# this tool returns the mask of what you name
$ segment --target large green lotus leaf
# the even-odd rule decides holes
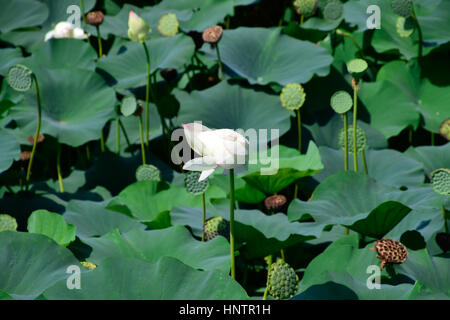
[[[14,160],[18,160],[20,157],[20,145],[18,141],[5,129],[0,128],[0,173],[7,170],[12,164]]]
[[[63,143],[76,147],[81,145],[91,140],[99,139],[101,129],[108,120],[112,116],[116,99],[114,90],[106,85],[105,80],[100,76],[92,71],[77,69],[48,69],[43,67],[34,71],[38,79],[42,106],[42,122],[41,133],[45,133],[53,136]],[[35,92],[28,94],[25,101],[11,109],[11,116],[22,130],[32,136],[36,129],[37,109]]]
[[[67,249],[58,245],[51,239],[43,235],[18,232],[5,231],[0,233],[0,268],[2,272],[0,279],[0,289],[16,299],[33,299],[40,295],[43,291],[58,281],[63,280],[65,286],[68,275],[65,270],[71,265],[79,266],[78,262],[71,252]]]
[[[380,228],[386,234],[399,222],[396,218],[391,220],[391,215],[397,214],[403,218],[405,205],[412,210],[417,210],[434,208],[438,209],[440,205],[440,197],[430,192],[430,187],[418,188],[412,188],[406,191],[400,191],[377,182],[372,178],[360,173],[342,171],[327,178],[315,189],[311,201],[304,201],[296,200],[291,203],[288,210],[289,221],[293,221],[301,219],[303,215],[308,214],[314,218],[316,224],[324,226],[332,224],[338,224],[350,226],[359,221],[364,222],[366,231],[370,229],[371,233],[381,234]],[[380,225],[371,224],[367,218],[373,214]],[[387,201],[395,202],[386,208]]]
[[[109,55],[99,61],[98,67],[111,75],[117,82],[113,85],[117,88],[124,89],[140,86],[146,84],[146,62],[145,51],[142,44],[137,42],[129,42],[121,47],[119,51],[113,55]],[[162,38],[151,39],[146,42],[149,50],[151,70],[152,74],[156,69],[173,68],[180,70],[185,64],[189,64],[191,56],[194,54],[195,46],[191,38],[183,34],[179,34],[169,38]]]
[[[5,76],[9,68],[13,65],[19,62],[23,59],[22,53],[20,48],[2,48],[4,49],[0,49],[0,75]]]
[[[300,27],[304,29],[312,29],[324,31],[330,31],[338,27],[344,18],[342,17],[336,20],[327,20],[322,18],[312,17],[308,19],[307,19],[305,23],[303,23]]]
[[[15,300],[12,297],[5,292],[0,290],[0,300]]]
[[[250,89],[243,88],[237,85],[230,85],[227,81],[222,81],[216,85],[205,90],[188,93],[180,90],[175,91],[175,95],[180,104],[180,110],[177,119],[177,124],[199,121],[205,126],[218,129],[223,128],[249,130],[247,129],[255,129],[257,134],[259,129],[278,129],[280,136],[289,130],[290,126],[290,116],[291,112],[281,107],[279,97]],[[271,132],[267,132],[267,139],[272,141]]]
[[[46,290],[44,294],[47,299],[56,300],[64,299],[89,300],[209,300],[236,299],[249,299],[244,289],[234,280],[227,275],[220,271],[200,271],[186,265],[174,258],[164,257],[152,263],[130,258],[109,258],[102,261],[97,268],[82,275],[81,283],[82,290],[67,290],[65,281],[60,281],[54,286]]]
[[[112,211],[105,208],[107,202],[100,202],[76,200],[71,200],[66,207],[63,217],[67,222],[76,226],[76,232],[79,237],[86,237],[101,236],[117,229],[124,233],[134,229],[144,230],[146,226],[123,214]]]
[[[389,300],[396,299],[406,299],[413,288],[412,284],[401,284],[394,286],[384,283],[382,276],[381,290],[374,289],[370,290],[367,286],[367,280],[374,273],[367,273],[367,268],[372,265],[379,265],[379,261],[373,251],[369,250],[370,245],[362,249],[358,248],[359,239],[357,235],[350,235],[342,238],[334,242],[322,253],[312,260],[306,269],[303,277],[299,285],[299,294],[293,299],[302,299],[310,288],[319,285],[323,285],[331,282],[345,286],[355,294],[360,300],[373,299]],[[351,292],[345,296],[352,299],[355,298]],[[381,275],[386,275],[386,269],[384,269]],[[322,290],[326,290],[328,286],[322,286]]]
[[[439,168],[450,168],[450,143],[440,146],[429,146],[411,147],[405,151],[405,154],[410,157],[415,159],[423,164],[425,173],[428,176],[433,171]]]
[[[96,66],[95,62],[97,55],[93,47],[86,42],[75,39],[52,39],[46,42],[32,53],[30,64],[32,70],[42,65],[48,68],[55,69],[70,69],[74,68],[85,69],[94,71]]]
[[[387,185],[398,187],[420,186],[424,182],[423,165],[419,162],[395,150],[386,149],[382,150],[373,150],[367,149],[365,152],[369,176],[373,178],[377,181]],[[320,145],[319,150],[322,161],[324,164],[324,169],[315,175],[314,179],[320,182],[324,180],[329,176],[344,170],[344,150],[337,150]],[[359,171],[363,173],[364,169],[362,163],[361,156],[358,154]],[[353,168],[353,156],[349,153],[349,168]]]
[[[423,1],[415,1],[415,10],[422,30],[424,42],[428,44],[439,45],[446,43],[450,40],[450,32],[448,27],[448,21],[450,9],[450,2],[443,0],[425,0]]]
[[[323,169],[323,167],[318,148],[311,140],[306,154],[302,155],[298,150],[279,145],[270,149],[270,156],[268,156],[268,152],[264,153],[259,153],[253,157],[250,154],[248,173],[243,175],[243,179],[252,186],[270,195],[278,192],[285,188],[298,179],[304,177],[311,176]],[[275,149],[279,149],[277,154]]]
[[[36,0],[17,0],[13,1],[2,1],[2,9],[0,12],[0,21],[2,21],[0,28],[0,33],[6,33],[9,31],[20,28],[24,28],[37,26],[43,23],[48,17],[49,11],[46,5]]]
[[[172,257],[177,259],[189,266],[197,269],[208,270],[219,270],[227,274],[230,270],[229,247],[227,240],[223,237],[217,237],[216,239],[206,242],[202,242],[194,239],[188,230],[182,226],[176,226],[159,230],[149,230],[147,231],[136,229],[121,234],[117,229],[99,238],[86,238],[82,241],[92,247],[92,252],[88,260],[100,265],[102,260],[109,257],[120,258],[134,258],[150,262],[155,262],[162,257]]]
[[[343,120],[340,115],[336,114],[331,117],[331,118],[325,125],[321,125],[317,122],[310,125],[304,125],[311,134],[314,141],[317,145],[329,147],[335,149],[339,149],[338,138],[339,131],[343,129]],[[383,149],[388,147],[387,141],[383,134],[372,126],[362,121],[357,121],[357,125],[365,132],[367,141],[366,143],[369,149]],[[349,110],[348,115],[347,114],[349,126],[353,125],[352,114]]]
[[[281,28],[253,28],[241,27],[234,30],[225,30],[219,45],[221,58],[226,68],[223,70],[231,75],[246,79],[252,84],[267,84],[273,82],[283,85],[290,83],[307,83],[314,75],[325,76],[329,74],[331,64],[333,60],[327,50],[310,42],[296,39],[281,33]],[[215,50],[205,45],[203,49],[210,55],[216,57]]]
[[[150,222],[156,219],[159,214],[171,210],[173,206],[183,205],[195,207],[201,207],[201,195],[193,195],[186,191],[185,187],[174,186],[170,186],[170,188],[160,187],[164,184],[153,181],[137,181],[126,188],[107,206],[111,208],[123,206],[127,207],[130,215],[135,217],[141,221]],[[218,187],[214,186],[210,186],[206,195],[207,202],[211,198],[224,198],[224,192]]]
[[[264,214],[258,210],[235,210],[235,235],[236,241],[245,246],[239,249],[241,254],[248,258],[262,257],[276,252],[285,247],[312,239],[316,236],[320,235],[322,229],[311,223],[290,223],[285,214],[279,213],[270,216]],[[196,236],[201,237],[201,224],[202,210],[199,208],[192,208],[182,206],[173,208],[170,214],[172,225],[180,225],[189,226],[192,231]],[[218,216],[221,216],[229,221],[229,208],[225,207],[211,206],[207,206],[206,213],[207,219]]]
[[[450,86],[444,87],[438,87],[434,85],[427,79],[420,80],[420,71],[416,63],[410,64],[400,61],[396,61],[385,64],[379,71],[376,82],[362,84],[359,95],[371,117],[371,125],[378,129],[388,138],[396,135],[405,128],[409,126],[417,128],[419,124],[420,117],[423,117],[424,128],[432,132],[439,132],[439,127],[444,120],[450,117],[450,108],[446,108],[446,103],[450,98]]]
[[[130,144],[140,144],[139,119],[138,117],[134,116],[125,117],[121,116],[120,119],[128,137]],[[160,117],[157,109],[154,104],[150,103],[149,106],[149,118],[150,124],[149,135],[150,139],[155,138],[162,134]],[[111,124],[108,136],[106,140],[106,147],[113,152],[117,152],[117,122],[113,121]],[[124,134],[123,129],[120,129],[120,147],[121,155],[128,148],[128,144],[126,138]],[[145,112],[142,112],[143,122],[145,126]]]
[[[58,244],[63,246],[67,246],[71,242],[75,240],[76,228],[75,226],[67,223],[61,215],[56,213],[50,212],[46,210],[38,210],[33,212],[30,216],[28,220],[28,232],[32,233],[41,234],[46,236],[54,240]]]
[[[416,251],[412,250],[408,250],[408,258],[404,263],[399,265],[396,269],[397,272],[405,275],[416,281],[420,281],[425,284],[430,288],[434,289],[434,291],[447,295],[447,299],[450,299],[450,259],[443,257],[431,257],[426,249]]]

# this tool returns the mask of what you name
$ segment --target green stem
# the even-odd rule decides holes
[[[86,155],[87,161],[90,161],[91,157],[89,143],[87,143],[86,146]]]
[[[220,54],[220,52],[219,48],[218,43],[215,44],[216,50],[218,61],[218,77],[221,81],[222,80],[224,79],[223,74],[222,66],[222,62]]]
[[[205,241],[205,237],[204,228],[206,221],[206,205],[205,196],[205,192],[203,192],[202,195],[202,241],[203,243]]]
[[[104,138],[103,129],[102,129],[100,137],[100,140],[101,152],[105,152],[105,145]]]
[[[422,58],[423,52],[423,36],[421,28],[419,24],[418,18],[417,17],[414,11],[413,9],[412,16],[415,22],[418,32],[419,41],[418,54],[419,59]]]
[[[234,203],[235,199],[234,194],[234,169],[230,169],[230,223],[230,247],[231,269],[231,277],[236,280],[235,269],[235,249],[234,228]]]
[[[84,0],[80,0],[80,9],[82,17],[82,19],[85,27],[87,24],[87,22],[85,14]],[[88,35],[87,40],[90,45],[90,39]]]
[[[100,31],[100,27],[98,24],[96,27],[97,31],[98,47],[98,54],[99,58],[102,58],[103,55],[102,44]]]
[[[344,146],[345,151],[344,166],[345,171],[348,171],[348,116],[346,111],[343,116],[344,116]]]
[[[41,119],[42,110],[39,91],[39,87],[38,82],[36,76],[33,75],[35,83],[36,95],[38,111],[38,121],[36,129],[36,133],[34,138],[32,150],[28,165],[26,179],[27,189],[30,178],[32,165],[35,154],[39,136],[40,135]]]
[[[128,148],[132,147],[131,146],[131,144],[127,133],[124,126],[123,125],[123,124],[120,119],[119,117],[119,124],[122,131],[124,135]]]
[[[142,164],[146,164],[145,151],[144,143],[143,126],[142,115],[140,115],[139,118],[139,128],[141,144],[142,162]]]
[[[298,150],[301,154],[302,145],[301,144],[302,137],[301,122],[301,116],[300,109],[298,109],[296,110],[297,116],[297,120],[298,138]],[[297,199],[298,195],[298,186],[299,185],[295,184],[294,195],[294,199]]]
[[[116,120],[116,152],[119,156],[120,154],[120,121],[119,123],[120,119],[118,117]]]
[[[447,222],[446,211],[443,205],[441,205],[441,209],[444,221],[445,232],[448,234],[449,232],[449,230]]]
[[[349,229],[347,226],[345,229],[345,235],[348,236],[349,234]]]
[[[357,130],[357,94],[358,88],[357,90],[357,85],[354,85],[354,98],[353,105],[354,103],[353,118],[353,153],[354,167],[354,171],[357,172],[358,170],[357,150],[357,140],[356,136]]]
[[[410,126],[408,132],[408,141],[410,145],[411,146],[412,146],[413,138],[412,139],[413,134],[413,130]]]
[[[145,49],[147,69],[147,77],[146,90],[145,111],[145,119],[146,117],[145,124],[145,129],[146,133],[145,136],[146,138],[145,143],[148,149],[149,145],[149,105],[150,91],[151,81],[150,76],[151,78],[150,69],[150,57],[149,53],[148,48],[145,42],[143,42],[144,49]]]
[[[300,25],[302,25],[304,22],[304,15],[301,15],[300,21]]]
[[[57,152],[57,172],[59,184],[60,192],[63,193],[64,193],[64,189],[62,177],[61,172],[60,162],[61,160],[61,145],[62,144],[58,143]]]
[[[368,171],[366,159],[365,154],[364,148],[361,152],[361,156],[364,168],[364,171],[366,175],[368,175]]]
[[[281,249],[280,252],[282,260],[285,261],[285,254],[284,249]]]
[[[267,299],[268,291],[268,284],[266,284],[266,287],[262,300],[266,300]],[[269,256],[268,261],[268,266],[267,270],[269,271],[272,263],[272,256]]]

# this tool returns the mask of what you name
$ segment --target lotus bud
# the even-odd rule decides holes
[[[129,38],[133,41],[138,41],[142,43],[145,42],[147,34],[151,32],[151,29],[149,25],[145,23],[145,21],[132,11],[130,11],[129,14],[128,27],[129,25],[128,34]]]

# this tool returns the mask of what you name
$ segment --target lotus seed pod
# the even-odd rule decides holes
[[[446,140],[450,141],[450,118],[449,118],[445,120],[444,120],[440,126],[439,131],[441,136],[445,138]]]
[[[315,12],[317,4],[317,0],[295,0],[294,3],[294,7],[298,14],[307,17],[312,16]]]
[[[386,264],[399,264],[405,262],[408,256],[408,252],[405,246],[400,242],[390,239],[381,239],[376,241],[374,250],[378,254],[377,258],[381,260],[381,271]]]
[[[436,242],[438,245],[442,250],[445,253],[450,250],[450,234],[446,233],[438,233],[435,238]]]
[[[300,108],[304,104],[306,95],[303,88],[300,84],[294,83],[293,83],[286,85],[282,90],[280,96],[282,106],[289,110],[296,110]]]
[[[432,187],[436,193],[444,195],[450,195],[450,169],[445,168],[440,168],[431,172],[430,177]]]
[[[286,203],[287,202],[287,198],[283,195],[273,195],[268,197],[264,200],[264,204],[267,210],[275,212],[280,212],[283,207]]]
[[[209,183],[208,179],[202,180],[203,181],[198,181],[200,177],[201,173],[202,172],[196,171],[187,171],[184,176],[184,180],[187,192],[197,195],[201,194],[205,192],[209,185]]]
[[[351,109],[353,105],[353,101],[351,96],[348,92],[344,91],[336,91],[332,96],[330,100],[330,104],[333,109],[336,113],[343,114],[347,112]]]
[[[101,24],[102,23],[104,19],[104,15],[103,12],[99,11],[90,11],[86,16],[86,21],[88,24],[96,26]]]
[[[0,214],[0,232],[5,231],[16,231],[18,226],[15,218],[9,215],[5,214]]]
[[[223,30],[221,26],[215,25],[217,26],[212,26],[204,30],[202,37],[203,41],[209,43],[214,44],[219,42],[222,36]]]
[[[79,263],[90,270],[92,270],[96,268],[98,266],[93,263],[85,261],[82,261]]]
[[[366,145],[366,137],[365,132],[361,128],[357,127],[356,134],[357,146],[357,153],[359,153],[363,151]],[[352,126],[348,128],[348,151],[353,154],[353,128]],[[344,128],[342,128],[339,133],[338,138],[338,143],[341,148],[345,150],[345,133]]]
[[[361,77],[364,72],[368,67],[368,65],[366,61],[362,59],[353,59],[347,63],[347,69],[350,74],[351,72],[353,76],[358,78]]]
[[[391,0],[391,7],[394,12],[395,13],[400,16],[407,18],[407,17],[411,16],[413,8],[413,5],[411,0]]]
[[[210,219],[204,224],[203,229],[205,236],[205,241],[209,241],[220,235],[221,236],[223,236],[229,240],[229,234],[230,232],[229,225],[228,221],[223,218],[219,216],[220,217],[215,217]]]
[[[402,37],[406,38],[411,36],[413,34],[414,30],[414,24],[411,17],[407,18],[401,17],[401,16],[397,18],[396,25],[396,30],[398,34]]]
[[[292,298],[296,294],[298,290],[298,283],[299,279],[293,268],[289,266],[286,262],[281,259],[278,259],[277,262],[272,264],[269,269],[268,274],[267,285],[269,294],[273,296],[275,299],[280,300]]]
[[[179,27],[179,23],[177,17],[174,13],[169,13],[165,15],[164,15],[159,19],[158,26],[158,30],[161,35],[166,37],[170,37],[175,36],[178,32]]]
[[[135,97],[133,96],[126,96],[122,101],[120,108],[121,113],[125,116],[127,117],[134,114],[136,112],[137,108],[137,102]]]
[[[31,88],[33,80],[33,75],[31,70],[27,67],[23,65],[17,64],[9,68],[6,78],[9,85],[15,90],[23,92],[28,90]]]
[[[160,173],[159,169],[152,165],[148,164],[144,164],[140,166],[139,166],[137,170],[136,171],[136,177],[137,181],[159,181],[161,180]]]
[[[332,1],[327,4],[324,9],[323,14],[325,19],[328,20],[337,20],[342,17],[343,13],[343,5],[338,1]]]

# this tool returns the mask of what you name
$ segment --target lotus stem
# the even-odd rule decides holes
[[[280,252],[282,260],[285,261],[285,254],[284,249],[281,249]]]
[[[223,76],[222,64],[221,55],[220,57],[220,52],[219,47],[217,42],[215,45],[218,61],[218,77],[221,81],[224,77]]]
[[[301,15],[300,20],[300,24],[301,26],[304,22],[304,15]]]
[[[301,144],[302,137],[301,126],[301,116],[300,109],[298,109],[296,110],[297,116],[297,120],[298,138],[298,150],[301,154],[302,145]],[[298,186],[299,185],[295,184],[294,195],[294,199],[297,199],[298,195]]]
[[[102,129],[100,137],[100,142],[101,152],[105,152],[105,145],[104,138],[103,129]]]
[[[225,21],[225,29],[229,29],[230,27],[230,22],[231,18],[228,14]]]
[[[268,270],[267,268],[268,272],[269,272],[272,262],[272,258],[271,254],[268,258],[267,265],[268,263]],[[264,291],[263,299],[261,300],[265,300],[267,299],[268,291],[268,285],[266,283],[265,293]]]
[[[124,126],[123,125],[123,124],[120,119],[119,117],[119,125],[124,135],[125,139],[127,143],[127,146],[130,147],[131,145],[129,138]]]
[[[348,236],[349,234],[349,229],[347,226],[345,229],[345,235]]]
[[[206,221],[206,204],[205,197],[205,193],[204,191],[201,195],[202,203],[202,242],[206,241],[205,240],[205,235],[204,228]]]
[[[141,144],[142,162],[143,165],[146,164],[146,160],[145,151],[144,143],[143,126],[142,115],[139,115],[139,128]]]
[[[86,27],[87,24],[87,19],[86,21],[85,11],[84,0],[80,0],[80,9],[83,22]],[[87,41],[90,45],[90,40],[88,35],[87,40]]]
[[[444,221],[444,225],[445,231],[448,235],[449,231],[449,230],[447,222],[446,211],[444,205],[441,205],[441,210],[443,217]]]
[[[353,102],[354,106],[353,115],[353,153],[354,167],[354,171],[357,172],[358,170],[357,149],[357,135],[356,137],[357,129],[357,98],[358,84],[355,83],[353,86],[354,92]],[[356,82],[356,79],[354,79],[354,82]]]
[[[121,118],[117,118],[116,121],[116,152],[119,156],[120,154],[120,121],[119,123],[120,119]]]
[[[235,199],[234,194],[234,169],[230,169],[230,247],[231,269],[231,277],[236,280],[235,269],[235,248],[234,227],[234,203]]]
[[[42,113],[41,101],[40,98],[39,87],[37,79],[35,75],[33,74],[35,85],[37,103],[38,111],[38,120],[36,129],[36,133],[34,138],[32,150],[29,161],[27,171],[26,180],[27,188],[28,190],[28,184],[30,179],[33,160],[36,152],[36,149],[40,132]]]
[[[148,48],[145,42],[143,42],[143,44],[146,56],[147,74],[146,92],[145,105],[145,129],[146,133],[145,136],[146,138],[145,143],[148,149],[149,145],[149,108],[150,88],[151,84],[150,63],[150,57],[149,53]]]
[[[98,52],[99,58],[102,58],[103,55],[102,44],[100,31],[100,27],[98,24],[96,27],[97,31],[98,47]]]
[[[364,171],[367,176],[368,174],[368,170],[365,154],[364,148],[361,152],[361,156],[364,168]]]
[[[63,193],[64,193],[64,189],[62,177],[61,172],[60,162],[61,160],[61,145],[62,144],[58,143],[57,152],[57,164],[56,162],[57,168],[57,173],[59,185],[60,192]]]
[[[86,157],[89,162],[91,157],[90,152],[89,143],[87,143],[86,146]]]
[[[348,116],[346,111],[343,116],[344,118],[344,148],[345,146],[344,167],[345,171],[348,171]]]
[[[412,15],[412,16],[414,20],[418,31],[418,35],[419,39],[418,38],[419,43],[418,50],[418,55],[419,59],[422,58],[423,52],[423,36],[421,28],[417,17],[413,8]]]
[[[408,131],[408,141],[411,147],[413,144],[413,129],[410,127]]]

